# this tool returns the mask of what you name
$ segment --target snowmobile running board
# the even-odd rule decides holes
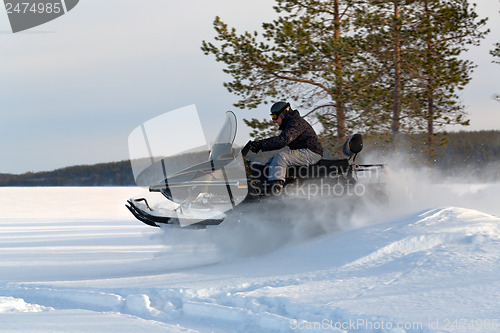
[[[159,227],[158,223],[166,223],[168,224],[171,219],[167,217],[161,217],[152,215],[137,207],[134,202],[144,201],[148,209],[152,210],[144,197],[139,199],[133,199],[127,200],[127,204],[126,206],[128,209],[137,219],[146,224],[155,227]]]
[[[180,227],[177,218],[159,216],[151,214],[140,208],[134,203],[144,201],[147,207],[151,211],[153,211],[145,198],[140,198],[138,199],[129,199],[126,206],[131,213],[139,220],[144,223],[150,226],[156,227],[160,227],[160,225],[171,225]],[[208,225],[217,225],[223,222],[225,219],[207,219],[200,222],[194,223],[182,228],[192,228],[197,229],[206,227]]]

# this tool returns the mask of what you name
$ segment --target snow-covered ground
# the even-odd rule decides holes
[[[227,221],[223,225],[205,230],[162,229],[149,227],[134,219],[123,206],[126,199],[142,194],[143,190],[133,187],[111,188],[0,188],[0,332],[313,332],[322,330],[332,332],[500,332],[500,188],[500,184],[435,184],[410,171],[400,171],[391,183],[391,201],[389,206],[362,206],[349,214],[334,204],[327,211],[307,212],[290,224],[262,224],[258,214],[241,222]]]

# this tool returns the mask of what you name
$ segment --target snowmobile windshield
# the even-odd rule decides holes
[[[188,169],[204,167],[200,165],[209,161],[223,161],[227,163],[236,157],[232,153],[232,146],[235,139],[237,128],[237,120],[235,114],[230,111],[226,112],[226,116],[222,126],[210,150],[205,137],[204,131],[195,106],[191,105],[176,110],[170,111],[147,121],[133,130],[129,137],[129,155],[136,184],[140,186],[149,186],[167,183],[167,178],[171,178]]]
[[[163,182],[166,178],[192,165],[206,161],[209,154],[209,148],[197,110],[193,104],[176,110],[170,111],[149,120],[134,129],[128,139],[129,154],[136,184],[140,186],[149,186]]]
[[[226,156],[227,157],[232,157],[232,146],[236,136],[237,128],[237,120],[235,114],[231,111],[227,111],[225,121],[222,127],[217,136],[210,153],[209,159],[216,160]]]

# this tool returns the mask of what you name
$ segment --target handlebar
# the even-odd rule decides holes
[[[247,157],[246,156],[248,153],[249,152],[252,140],[250,140],[250,142],[249,140],[243,148],[242,147],[241,153],[243,157]]]

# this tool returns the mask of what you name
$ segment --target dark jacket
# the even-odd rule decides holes
[[[282,123],[279,128],[281,131],[280,135],[262,140],[262,150],[265,151],[277,150],[287,146],[292,150],[306,148],[318,154],[323,155],[323,149],[315,132],[311,125],[306,120],[302,118],[297,110],[293,110],[288,112],[287,116],[282,121]]]

